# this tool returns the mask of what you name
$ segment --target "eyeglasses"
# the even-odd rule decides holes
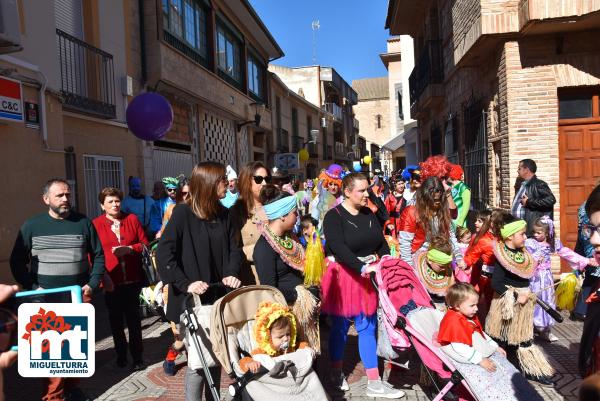
[[[593,236],[594,232],[600,234],[600,226],[596,226],[592,224],[584,224],[581,229],[582,234],[586,239],[590,239]]]
[[[263,180],[266,184],[270,184],[271,182],[271,176],[265,176],[255,175],[254,177],[253,175],[254,182],[258,185],[262,184]]]
[[[176,188],[166,188],[166,191],[169,192],[175,192],[176,190]]]

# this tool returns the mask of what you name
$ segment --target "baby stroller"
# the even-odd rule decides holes
[[[263,368],[256,374],[242,372],[239,363],[241,358],[249,355],[257,346],[254,340],[253,330],[255,315],[260,303],[266,301],[275,302],[287,306],[286,300],[278,289],[268,286],[246,286],[229,293],[214,303],[211,318],[210,339],[213,353],[225,371],[235,382],[229,386],[229,394],[235,399],[252,400],[275,399],[279,401],[326,400],[327,396],[313,368],[313,352],[309,349],[301,349],[285,355],[286,362],[277,364],[279,357],[271,358],[265,355],[260,361]]]
[[[421,359],[425,372],[438,393],[432,401],[449,400],[459,400],[456,394],[460,394],[461,399],[472,399],[478,401],[482,399],[480,380],[486,386],[499,384],[493,374],[485,372],[478,365],[461,364],[452,360],[441,350],[436,338],[443,313],[436,310],[428,293],[412,268],[400,259],[384,256],[379,263],[376,273],[370,277],[378,291],[379,302],[384,318],[382,319],[392,347],[402,349],[413,347]],[[500,358],[495,354],[491,357],[498,368],[498,374],[504,374],[509,386],[517,386],[520,393],[519,398],[528,401],[541,400],[541,398],[520,373],[504,357]],[[434,374],[445,384],[439,386]],[[483,371],[485,378],[480,378]]]

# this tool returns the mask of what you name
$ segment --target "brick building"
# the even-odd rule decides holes
[[[129,1],[130,14],[137,17],[129,30],[132,44],[131,56],[137,68],[131,72],[139,90],[155,90],[169,99],[176,115],[174,127],[162,140],[144,143],[143,154],[146,186],[166,175],[189,174],[193,165],[200,160],[212,160],[232,165],[236,170],[251,160],[268,161],[267,139],[272,133],[270,86],[267,68],[269,61],[283,57],[282,51],[247,0],[226,1],[222,0],[175,0],[163,1],[151,0],[142,2]],[[140,16],[139,3],[144,7]]]
[[[597,161],[600,156],[600,119],[598,102],[600,91],[600,42],[594,39],[600,31],[600,3],[592,1],[552,0],[470,0],[466,1],[430,0],[419,2],[404,0],[390,0],[386,24],[392,35],[407,34],[414,38],[415,67],[410,76],[410,108],[412,117],[418,120],[418,151],[420,158],[442,153],[465,166],[466,180],[473,190],[473,207],[478,208],[489,206],[509,208],[515,192],[514,187],[519,159],[534,158],[538,164],[538,175],[549,184],[557,199],[555,210],[556,226],[564,243],[574,246],[577,224],[576,211],[600,177]]]
[[[373,160],[369,168],[371,172],[383,171],[382,161],[381,146],[391,138],[393,120],[391,121],[394,116],[390,111],[390,101],[388,77],[380,77],[376,78],[366,78],[352,81],[352,86],[358,95],[358,103],[354,107],[355,118],[359,121],[360,131],[360,136],[365,139],[367,150]]]

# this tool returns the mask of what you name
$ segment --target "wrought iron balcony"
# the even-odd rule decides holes
[[[116,115],[113,56],[112,55],[60,30],[56,29],[61,76],[61,93],[64,99],[64,108],[108,119],[114,119]]]
[[[418,102],[421,95],[429,85],[435,84],[439,84],[443,82],[443,72],[442,49],[440,40],[427,41],[421,53],[409,78],[410,100],[411,108]]]
[[[334,103],[326,103],[323,105],[323,109],[334,116],[336,120],[341,121],[343,117],[342,114],[342,108],[336,104]]]

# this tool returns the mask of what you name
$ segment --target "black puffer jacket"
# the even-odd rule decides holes
[[[553,207],[556,202],[556,200],[547,183],[534,176],[527,182],[526,193],[528,199],[525,208],[525,220],[527,223],[527,236],[531,236],[533,233],[533,225],[536,220],[544,215],[547,215],[553,219]]]

